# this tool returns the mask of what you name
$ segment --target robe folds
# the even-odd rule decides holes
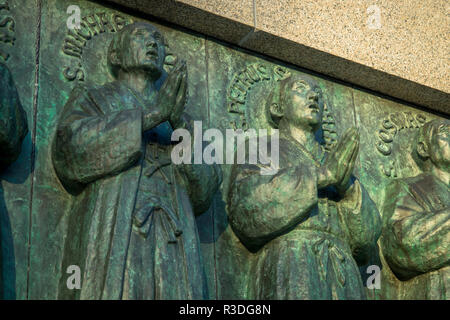
[[[143,100],[133,91],[118,81],[90,89],[76,86],[65,106],[58,124],[52,148],[53,162],[55,170],[64,187],[74,195],[69,218],[58,298],[63,299],[204,299],[207,295],[206,286],[194,213],[199,214],[206,210],[220,182],[218,170],[216,166],[174,166],[170,160],[171,145],[163,145],[153,139],[151,134],[143,134],[142,129]],[[66,283],[67,275],[65,271],[69,265],[79,265],[82,275],[81,290],[68,290]]]
[[[0,173],[3,171],[18,158],[21,152],[23,141],[28,132],[27,119],[26,114],[21,104],[17,90],[11,74],[9,70],[5,64],[0,63]],[[15,299],[15,273],[14,248],[11,228],[8,211],[4,202],[4,194],[3,187],[0,179],[0,299]]]
[[[0,63],[0,170],[1,170],[16,160],[21,151],[22,141],[28,132],[27,119],[26,114],[22,107],[12,76],[9,70],[4,64]]]
[[[279,137],[279,171],[274,175],[260,175],[259,165],[235,165],[232,170],[232,183],[229,196],[229,217],[231,226],[238,237],[255,255],[250,276],[249,295],[251,299],[365,299],[365,292],[357,262],[364,265],[381,232],[381,224],[378,211],[362,185],[356,179],[342,199],[334,199],[317,189],[317,176],[320,165],[301,145],[287,137]]]

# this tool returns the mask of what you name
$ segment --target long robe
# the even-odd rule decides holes
[[[234,165],[232,172],[232,185],[230,189],[229,210],[230,223],[234,231],[244,244],[256,255],[250,276],[249,291],[250,298],[257,299],[365,299],[365,292],[356,261],[364,263],[371,248],[375,245],[381,230],[379,214],[374,204],[357,179],[342,199],[331,199],[317,189],[317,175],[320,164],[297,142],[285,137],[279,137],[279,171],[274,175],[260,175],[260,165]]]
[[[151,135],[142,135],[142,100],[136,93],[119,82],[112,82],[98,88],[88,89],[76,86],[67,102],[59,122],[53,145],[53,161],[55,170],[64,186],[76,196],[69,218],[58,298],[101,299],[203,299],[207,294],[194,213],[200,213],[206,210],[218,185],[218,175],[214,166],[185,166],[184,171],[166,160],[171,147],[154,142],[150,145]],[[71,265],[79,266],[82,273],[82,285],[80,290],[67,289],[65,269]],[[159,158],[145,153],[160,147]]]
[[[15,161],[20,154],[22,141],[28,132],[26,112],[23,109],[11,74],[7,67],[4,64],[0,63],[0,170]]]
[[[397,293],[399,299],[448,299],[450,295],[450,187],[430,173],[424,173],[414,177],[394,180],[387,188],[383,212],[383,232],[380,241],[384,257],[390,268],[401,281]]]
[[[18,93],[11,74],[8,68],[2,63],[0,63],[0,173],[9,165],[17,159],[21,151],[22,142],[28,132],[27,119],[26,114],[21,104]],[[15,299],[15,263],[14,259],[12,233],[8,214],[3,197],[3,188],[0,182],[0,299]]]

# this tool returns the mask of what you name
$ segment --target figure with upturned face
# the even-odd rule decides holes
[[[450,147],[450,121],[446,119],[437,119],[426,123],[419,130],[415,143],[414,158],[424,172],[414,177],[396,179],[386,188],[383,212],[383,232],[380,241],[384,257],[390,268],[399,280],[410,289],[405,294],[409,299],[450,299]],[[400,298],[404,295],[400,292]]]
[[[139,22],[127,26],[115,34],[108,51],[108,63],[116,80],[98,87],[76,87],[67,102],[58,123],[52,151],[55,170],[63,186],[74,195],[73,206],[70,212],[58,298],[97,299],[202,299],[208,297],[201,257],[195,217],[207,210],[220,181],[219,172],[215,166],[199,165],[173,165],[170,156],[172,147],[161,134],[160,125],[170,123],[172,129],[188,126],[183,113],[187,94],[187,67],[182,61],[167,75],[164,70],[165,48],[162,34],[150,24]],[[70,264],[80,266],[83,281],[80,290],[69,290],[66,284],[67,276],[64,272]]]
[[[279,171],[273,176],[260,174],[259,165],[233,165],[229,199],[229,219],[233,230],[247,248],[255,254],[255,260],[250,274],[249,297],[255,299],[365,299],[365,291],[357,265],[366,263],[370,251],[375,245],[381,231],[381,225],[378,211],[360,182],[352,175],[359,148],[359,134],[355,128],[348,129],[332,151],[327,155],[315,135],[322,125],[323,101],[321,90],[315,81],[307,76],[291,75],[275,85],[267,104],[267,114],[273,128],[279,128]]]

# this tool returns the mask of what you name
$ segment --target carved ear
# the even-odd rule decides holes
[[[417,145],[417,152],[421,158],[427,159],[429,156],[428,152],[428,148],[426,144],[422,141],[419,141]]]
[[[282,118],[284,114],[284,112],[281,106],[277,103],[272,103],[270,106],[270,111],[271,115],[276,117],[278,118]]]

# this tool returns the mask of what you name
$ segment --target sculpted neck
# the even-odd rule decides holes
[[[283,121],[283,118],[280,123],[280,133],[296,141],[302,145],[308,151],[313,155],[317,155],[317,148],[318,144],[315,138],[315,132],[312,127],[304,128],[298,127],[289,122]]]
[[[126,72],[120,69],[118,77],[118,80],[124,83],[129,87],[141,94],[146,98],[153,94],[156,90],[155,86],[155,82],[149,74],[143,71]]]

